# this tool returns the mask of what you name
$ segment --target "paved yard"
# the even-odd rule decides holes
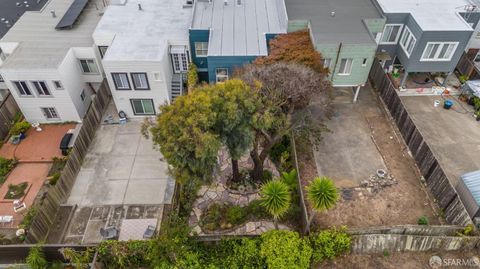
[[[442,106],[434,107],[434,101],[443,99],[439,96],[423,96],[421,97],[402,97],[402,100],[409,114],[433,152],[454,187],[458,181],[459,177],[465,173],[480,169],[480,123],[473,118],[473,108],[465,103],[460,103],[454,98],[450,98],[456,101],[451,110],[445,110]]]
[[[167,204],[171,202],[175,182],[169,176],[166,162],[162,160],[160,152],[153,148],[153,143],[141,136],[140,131],[141,121],[131,121],[124,125],[101,125],[98,130],[83,164],[69,198],[67,204],[81,207],[105,205],[152,204]]]

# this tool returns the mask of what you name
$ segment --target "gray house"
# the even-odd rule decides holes
[[[468,0],[376,0],[387,21],[384,30],[380,37],[378,52],[385,68],[390,68],[394,65],[403,67],[405,73],[399,86],[404,86],[409,74],[419,72],[430,72],[451,74],[454,70],[474,31],[479,19],[476,9]]]

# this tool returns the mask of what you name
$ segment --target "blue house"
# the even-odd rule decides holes
[[[210,82],[222,82],[233,75],[235,68],[238,68],[260,56],[268,56],[268,41],[278,34],[287,32],[287,16],[284,0],[199,0],[194,2],[192,23],[189,32],[192,62],[198,67],[200,78]]]

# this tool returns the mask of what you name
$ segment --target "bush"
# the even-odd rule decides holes
[[[306,240],[301,238],[297,232],[278,230],[271,230],[261,235],[260,255],[264,258],[268,268],[310,268],[310,264],[312,253],[312,249]]]
[[[9,159],[2,157],[0,157],[0,176],[6,176],[14,167],[16,163],[16,160],[14,159]],[[2,183],[0,180],[0,184]]]
[[[227,222],[233,224],[231,225],[236,225],[240,224],[244,222],[247,216],[247,213],[245,209],[237,205],[233,205],[233,206],[227,208],[226,214],[226,218]]]
[[[28,183],[27,182],[23,182],[17,185],[9,184],[7,192],[4,198],[7,199],[18,199],[24,196],[25,194],[25,192],[28,187]]]
[[[249,215],[253,218],[258,220],[259,219],[270,219],[271,216],[270,215],[261,204],[261,201],[259,200],[255,200],[251,202],[246,206],[246,209]]]
[[[11,128],[9,132],[10,135],[19,135],[20,133],[24,133],[32,126],[26,121],[22,121],[14,124]]]
[[[290,136],[284,136],[280,142],[274,145],[269,153],[270,158],[275,164],[279,165],[281,162],[282,154],[285,152],[290,152],[291,146]]]
[[[151,246],[154,241],[148,240],[144,241],[140,240],[125,241],[107,240],[101,242],[97,248],[99,261],[103,262],[106,266],[106,268],[136,268],[145,266],[149,265],[150,260],[149,260],[148,256],[151,251]]]
[[[47,264],[47,261],[44,254],[41,246],[37,245],[30,248],[29,253],[26,259],[26,262],[28,266],[32,269],[42,269],[46,268]]]
[[[35,207],[30,207],[27,211],[20,225],[20,228],[27,230],[29,229],[37,212]]]
[[[313,253],[312,258],[314,262],[321,262],[328,259],[331,259],[346,252],[350,250],[351,240],[350,235],[345,232],[346,228],[342,228],[339,230],[335,229],[329,230],[325,230],[318,233],[310,236],[310,242],[313,249]]]
[[[61,175],[61,173],[59,172],[55,172],[49,179],[49,184],[52,185],[56,185],[56,184],[58,181]]]
[[[425,216],[421,216],[418,220],[418,225],[429,225],[429,221],[427,217]]]

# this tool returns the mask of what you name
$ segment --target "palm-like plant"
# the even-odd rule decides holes
[[[336,203],[339,198],[339,194],[333,182],[330,178],[323,176],[325,177],[318,177],[313,180],[307,188],[307,197],[312,207],[313,211],[309,219],[307,226],[307,230],[310,231],[310,226],[312,222],[316,212],[318,212],[332,208]]]
[[[278,229],[278,225],[277,222],[280,217],[286,213],[290,205],[291,201],[291,197],[289,188],[287,184],[282,181],[278,180],[271,180],[263,185],[260,192],[262,201],[261,205],[273,216],[276,229]]]

